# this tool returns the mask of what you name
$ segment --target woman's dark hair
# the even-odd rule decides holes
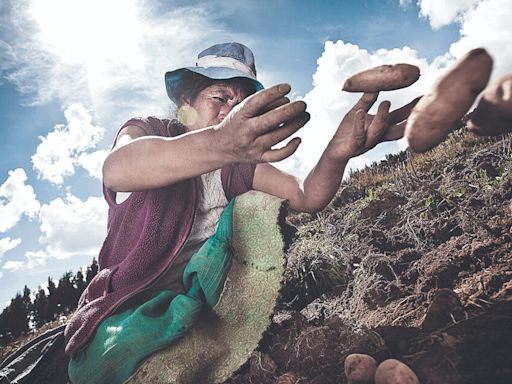
[[[227,84],[231,84],[235,83],[244,91],[249,95],[253,94],[256,91],[254,83],[251,79],[241,77],[223,80],[219,80],[211,79],[205,76],[190,71],[186,71],[182,75],[181,87],[177,89],[180,95],[179,102],[177,106],[178,108],[186,102],[193,103],[201,91],[210,86],[218,83]]]

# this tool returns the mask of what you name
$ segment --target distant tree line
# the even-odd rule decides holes
[[[95,258],[87,268],[85,277],[80,270],[75,275],[70,271],[65,273],[59,280],[57,285],[49,276],[47,292],[40,286],[33,300],[31,296],[31,290],[25,285],[22,295],[19,291],[7,307],[3,311],[0,315],[0,346],[5,345],[11,341],[16,339],[22,335],[27,334],[31,329],[40,327],[46,323],[56,320],[63,315],[67,315],[76,308],[80,296],[89,283],[98,272],[98,264]]]

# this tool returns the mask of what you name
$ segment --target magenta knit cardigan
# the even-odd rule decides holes
[[[154,283],[165,270],[170,267],[184,244],[191,230],[196,206],[196,179],[194,178],[161,188],[136,192],[132,192],[128,199],[118,204],[115,201],[115,193],[104,186],[104,196],[109,206],[107,235],[98,257],[99,271],[83,293],[78,304],[78,309],[69,321],[65,330],[66,354],[73,357],[78,350],[85,348],[101,321],[116,311],[119,306]],[[221,168],[222,184],[228,200],[251,189],[256,164],[232,164]],[[144,130],[147,135],[170,137],[176,136],[185,132],[184,126],[175,120],[163,120],[153,117],[132,119],[125,123],[120,130],[129,125],[134,125]]]

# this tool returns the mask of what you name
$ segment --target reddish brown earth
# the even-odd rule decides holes
[[[356,173],[343,184],[331,204],[318,215],[292,214],[287,220],[299,230],[288,251],[288,265],[282,294],[272,324],[248,362],[227,382],[234,384],[248,383],[311,384],[347,383],[343,370],[345,356],[352,353],[368,353],[380,362],[389,358],[401,360],[412,368],[423,384],[498,384],[512,383],[512,135],[493,138],[479,138],[462,129],[453,133],[444,144],[423,155],[404,153],[388,157],[384,162]]]
[[[468,134],[464,129],[456,132],[438,148],[426,154],[414,156],[408,153],[392,156],[382,163],[354,174],[349,181],[343,183],[337,196],[328,208],[316,216],[292,215],[288,220],[298,228],[298,235],[290,249],[286,282],[272,326],[249,361],[229,382],[234,383],[347,383],[343,371],[344,357],[351,353],[368,353],[380,361],[390,358],[401,360],[413,369],[422,384],[512,383],[512,153],[510,136],[484,139]]]

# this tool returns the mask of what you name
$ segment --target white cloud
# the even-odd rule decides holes
[[[90,197],[84,201],[68,193],[64,199],[58,198],[41,207],[39,216],[42,235],[39,240],[45,249],[25,252],[26,261],[6,262],[5,269],[17,270],[23,268],[32,269],[36,267],[46,265],[50,259],[65,259],[77,256],[97,256],[106,236],[106,230],[108,206],[102,198]]]
[[[84,201],[75,196],[68,194],[65,199],[58,198],[42,206],[40,212],[40,229],[43,234],[40,239],[41,244],[46,245],[45,249],[34,252],[27,252],[28,266],[31,267],[44,264],[48,258],[63,259],[79,255],[97,255],[106,235],[107,212],[108,208],[106,203],[102,198],[90,197]]]
[[[7,252],[15,248],[21,244],[21,238],[12,239],[9,237],[5,237],[7,238],[0,239],[0,258]]]
[[[417,52],[407,47],[396,49],[381,49],[374,52],[369,52],[355,45],[342,42],[326,42],[322,56],[317,60],[318,66],[313,78],[313,89],[305,95],[304,99],[308,105],[308,110],[311,114],[311,122],[296,135],[303,138],[303,142],[294,156],[278,164],[279,168],[304,176],[316,164],[323,150],[331,138],[343,116],[357,100],[360,94],[349,94],[340,90],[346,77],[360,70],[382,64],[401,62],[415,64],[420,68],[421,76],[417,83],[405,89],[381,93],[379,100],[390,99],[394,108],[405,104],[415,97],[428,91],[437,78],[451,65],[470,50],[479,47],[485,47],[494,58],[493,79],[512,71],[512,22],[512,9],[509,0],[496,0],[478,1],[468,0],[441,2],[423,0],[419,2],[423,14],[429,17],[433,26],[438,26],[457,21],[461,24],[461,39],[451,45],[449,52],[436,58],[429,63],[426,59],[418,57]],[[396,152],[406,147],[405,139],[397,142],[381,144],[373,150],[350,161],[347,169],[353,168],[357,169],[376,161],[383,159],[386,154]]]
[[[6,261],[2,268],[11,271],[17,271],[23,268],[24,268],[24,262],[22,261]]]
[[[59,0],[50,2],[34,0],[27,0],[14,7],[12,21],[16,29],[23,29],[24,33],[18,35],[12,45],[16,45],[17,61],[16,70],[9,74],[8,80],[12,82],[36,104],[44,103],[56,98],[64,105],[78,103],[93,109],[97,122],[114,129],[131,116],[167,113],[168,102],[164,85],[164,73],[171,69],[193,65],[198,52],[214,43],[232,40],[245,42],[250,45],[252,38],[240,34],[227,32],[223,25],[217,19],[217,9],[223,6],[212,2],[191,6],[174,7],[170,10],[162,12],[154,2],[131,0],[114,0],[107,2],[100,0],[81,1]]]
[[[420,15],[429,19],[430,24],[433,29],[438,29],[461,19],[464,13],[483,0],[449,0],[445,1],[433,0],[419,0],[418,3],[420,7]],[[401,0],[400,4],[402,4],[402,0]]]
[[[13,49],[9,44],[2,40],[0,40],[0,73],[3,71],[10,69],[13,67],[16,60],[16,56]]]
[[[27,260],[25,264],[27,269],[31,269],[38,266],[46,265],[47,259],[52,256],[46,253],[48,252],[42,251],[35,251],[37,252],[30,251],[26,252],[25,257],[26,255]]]
[[[77,158],[77,163],[85,169],[86,169],[90,176],[98,179],[102,179],[102,167],[105,159],[109,152],[110,151],[104,150],[100,150],[95,152],[89,153],[83,153]]]
[[[39,212],[40,204],[36,197],[32,186],[24,184],[27,180],[27,175],[23,169],[19,168],[14,170],[9,171],[7,180],[0,186],[0,233],[9,230],[17,224],[23,215],[33,218]]]
[[[419,58],[416,51],[408,47],[387,50],[382,48],[374,52],[370,52],[355,45],[341,41],[333,42],[327,41],[322,56],[317,60],[318,66],[313,78],[313,89],[305,95],[304,100],[308,106],[308,111],[311,115],[311,121],[300,131],[296,135],[302,138],[302,143],[294,156],[276,165],[280,168],[292,172],[300,176],[305,176],[313,167],[335,132],[342,118],[356,102],[361,97],[361,93],[348,93],[341,90],[344,80],[355,72],[377,65],[404,62],[416,65],[420,68],[421,76],[418,82],[408,88],[389,92],[382,92],[378,101],[373,109],[383,100],[390,100],[394,109],[406,104],[427,90],[444,66],[450,61],[446,58],[440,58],[429,64],[424,58]],[[395,142],[383,144],[351,161],[348,168],[360,168],[371,163],[382,159],[386,153],[396,152],[404,148],[404,143]]]
[[[412,6],[413,0],[399,0],[399,3],[400,7],[406,8],[410,6],[411,4]]]
[[[1,270],[0,273],[0,280],[4,275],[2,271]]]
[[[59,124],[45,137],[40,137],[41,142],[38,146],[36,152],[32,157],[33,166],[40,178],[48,180],[57,185],[62,185],[64,177],[69,176],[74,174],[76,165],[84,165],[90,173],[89,169],[94,170],[94,166],[93,161],[99,157],[91,154],[92,158],[84,158],[80,161],[80,157],[88,149],[94,148],[102,139],[105,131],[105,129],[92,124],[92,116],[82,105],[75,104],[70,106],[65,110],[64,114],[67,121],[66,125]]]
[[[510,43],[512,40],[512,6],[509,0],[489,0],[482,1],[475,7],[464,13],[461,19],[462,24],[460,30],[461,36],[460,40],[451,45],[450,52],[457,58],[461,56],[471,49],[479,47],[483,47],[487,49],[494,59],[493,79],[508,73],[512,72],[512,46]]]
[[[486,48],[495,60],[492,78],[494,79],[512,71],[512,47],[510,43],[512,39],[512,7],[509,0],[454,0],[443,2],[432,0],[421,0],[417,2],[420,7],[420,14],[429,18],[432,27],[437,28],[441,26],[456,22],[460,24],[460,39],[452,44],[448,54],[456,60],[472,49],[480,47]]]

